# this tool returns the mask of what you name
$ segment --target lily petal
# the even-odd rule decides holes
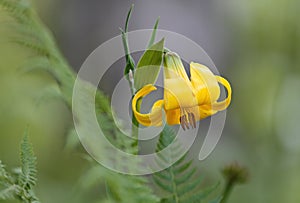
[[[231,101],[231,96],[232,92],[230,84],[226,79],[220,76],[216,76],[217,81],[225,87],[227,91],[227,98],[224,100],[220,102],[217,102],[212,105],[213,110],[220,111],[221,111],[227,108],[229,105]]]
[[[215,76],[209,69],[209,68],[201,64],[197,63],[191,62],[190,66],[191,78],[191,82],[196,92],[197,99],[199,105],[206,104],[210,104],[217,100],[219,98],[220,92],[220,88],[218,84],[217,78]]]
[[[213,115],[217,113],[219,111],[214,110],[211,105],[200,105],[202,106],[198,106],[199,112],[199,116],[200,116],[199,120],[201,120]]]
[[[136,107],[137,105],[137,101],[147,95],[158,88],[150,84],[148,84],[139,90],[132,100],[132,109],[134,114],[136,118],[139,123],[145,126],[161,126],[162,124],[162,107],[164,103],[164,101],[163,100],[159,100],[155,102],[152,108],[150,113],[146,114],[143,114],[137,111]]]
[[[180,124],[180,121],[181,111],[178,107],[177,109],[166,110],[165,113],[166,113],[166,117],[168,125],[175,125]]]
[[[165,109],[168,110],[180,108],[184,108],[191,107],[197,105],[197,100],[189,84],[185,80],[180,77],[174,77],[176,78],[169,79],[165,79],[164,82],[164,91]]]

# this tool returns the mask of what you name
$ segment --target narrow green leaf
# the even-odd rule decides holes
[[[128,31],[128,24],[133,10],[134,6],[134,4],[132,4],[128,12],[125,24],[125,33],[129,32]]]
[[[159,163],[163,164],[166,163],[170,163],[172,161],[168,155],[171,155],[171,151],[170,153],[166,154],[168,153],[161,154],[163,153],[157,153],[157,157],[156,162]],[[168,152],[167,150],[166,152]]]
[[[182,197],[181,202],[184,203],[184,202],[189,203],[197,203],[202,201],[203,200],[207,199],[209,195],[210,195],[219,187],[220,183],[218,183],[214,185],[203,190],[196,191],[192,193],[190,193]],[[220,202],[221,198],[217,198],[216,201],[219,200]]]
[[[36,57],[32,57],[28,60],[25,61],[24,64],[21,65],[20,70],[20,71],[25,73],[33,71],[44,71],[51,72],[51,74],[55,74],[54,73],[52,69],[51,71],[52,67],[48,58],[46,57],[42,57],[38,56]]]
[[[182,157],[176,161],[176,165],[179,165],[185,161],[186,161],[187,155],[187,153],[183,155],[182,154],[182,150],[180,154],[180,152],[178,152],[183,149],[181,147],[175,151],[174,149],[174,152],[172,154],[173,159],[177,158],[176,159],[180,156]]]
[[[129,10],[127,16],[125,24],[125,28],[124,32],[120,27],[121,32],[123,45],[125,54],[126,61],[126,65],[124,71],[124,75],[126,76],[127,80],[129,80],[129,76],[128,75],[130,71],[134,72],[135,64],[135,63],[130,53],[129,48],[127,33],[128,31],[128,26],[132,11],[134,7],[133,3]]]
[[[202,177],[197,177],[199,178],[194,178],[190,180],[193,182],[183,185],[181,185],[181,186],[177,188],[177,194],[180,196],[182,196],[194,190],[198,187],[199,187],[200,183],[204,180],[203,179]]]
[[[192,160],[189,161],[178,167],[176,167],[175,171],[174,169],[175,173],[179,173],[178,174],[183,172],[187,170],[191,165],[192,164]]]
[[[169,173],[166,171],[161,171],[155,174],[155,175],[160,178],[166,181],[168,181],[172,178],[170,174],[171,173]]]
[[[173,193],[173,189],[171,185],[167,183],[165,183],[160,180],[155,176],[153,176],[153,179],[156,184],[161,188],[170,193]]]
[[[193,175],[195,174],[196,170],[196,168],[194,168],[190,169],[189,171],[187,171],[182,175],[178,177],[175,177],[175,183],[178,185],[182,184],[186,182],[186,180],[190,180]]]
[[[151,37],[148,44],[147,48],[151,47],[153,44],[155,40],[156,36],[156,34],[160,18],[161,17],[158,17],[154,26]]]
[[[123,45],[125,54],[126,64],[124,71],[124,74],[127,78],[128,80],[128,74],[130,70],[134,72],[135,64],[135,63],[130,53],[129,48],[128,42],[127,35],[123,30],[121,30],[122,36]]]

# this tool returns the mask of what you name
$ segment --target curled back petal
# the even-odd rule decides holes
[[[217,113],[219,111],[213,110],[211,105],[200,105],[202,106],[198,106],[199,114],[199,119],[196,120],[201,120],[213,115]]]
[[[140,89],[133,98],[132,101],[132,109],[134,114],[136,118],[139,123],[145,126],[160,126],[162,123],[162,107],[164,103],[163,100],[159,100],[155,102],[149,114],[143,114],[137,111],[137,101],[150,93],[155,90],[156,90],[156,87],[150,84],[149,84]]]
[[[220,102],[213,103],[212,106],[213,110],[220,111],[225,110],[229,105],[231,101],[231,96],[232,92],[231,87],[228,81],[224,78],[220,76],[216,76],[217,81],[225,87],[227,92],[227,98]]]

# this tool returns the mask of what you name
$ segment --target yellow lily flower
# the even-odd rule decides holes
[[[231,101],[231,88],[229,82],[225,79],[223,77],[214,75],[207,67],[201,64],[192,62],[190,64],[190,70],[191,78],[188,77],[180,58],[176,53],[169,52],[164,54],[164,99],[155,102],[150,113],[143,114],[136,110],[137,101],[156,89],[154,85],[150,84],[146,85],[137,92],[132,101],[132,107],[134,115],[139,123],[145,126],[158,126],[162,125],[162,108],[165,111],[167,123],[170,125],[180,124],[184,130],[189,127],[196,128],[196,121],[203,119],[227,108]],[[224,100],[219,102],[218,100],[220,96],[220,88],[219,83],[225,87],[227,91],[227,98]]]

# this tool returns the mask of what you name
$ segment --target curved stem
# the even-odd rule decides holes
[[[228,197],[229,197],[234,185],[234,182],[230,180],[228,180],[226,184],[226,186],[223,193],[223,197],[220,203],[226,203],[228,199]]]

